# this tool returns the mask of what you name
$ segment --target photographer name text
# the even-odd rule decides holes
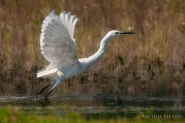
[[[163,118],[168,119],[183,119],[183,115],[170,115],[166,114],[162,115],[149,115],[145,114],[144,116],[143,114],[143,118],[148,119],[159,119]]]

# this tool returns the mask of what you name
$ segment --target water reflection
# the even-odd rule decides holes
[[[125,96],[117,94],[110,95],[104,94],[98,94],[94,95],[71,95],[55,96],[51,97],[46,100],[45,98],[25,97],[0,97],[0,105],[3,106],[13,106],[20,107],[22,112],[29,115],[29,114],[48,115],[54,112],[58,114],[56,115],[62,115],[69,112],[78,112],[86,116],[99,117],[101,113],[101,117],[110,117],[123,116],[128,118],[132,118],[141,113],[148,114],[146,113],[151,112],[154,114],[162,114],[160,115],[168,114],[172,115],[173,114],[177,114],[185,116],[185,108],[182,106],[185,104],[185,100],[183,96],[179,99],[175,98],[159,97],[158,98],[152,97],[144,97],[140,96],[136,97]]]

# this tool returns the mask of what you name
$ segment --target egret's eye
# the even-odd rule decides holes
[[[115,34],[119,34],[119,32],[115,32]]]

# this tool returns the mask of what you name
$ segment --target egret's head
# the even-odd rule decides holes
[[[106,36],[102,39],[102,44],[106,43],[105,44],[107,43],[113,38],[120,35],[127,34],[136,34],[133,32],[125,32],[114,30],[110,31],[109,31]]]
[[[108,32],[109,35],[113,37],[118,36],[124,34],[136,34],[133,32],[124,32],[115,30],[111,30],[113,31]]]

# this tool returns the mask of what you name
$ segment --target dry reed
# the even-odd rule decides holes
[[[122,91],[117,87],[125,86],[123,93],[132,95],[154,92],[160,92],[162,83],[167,83],[166,90],[173,89],[171,90],[179,89],[183,84],[185,61],[184,55],[185,51],[185,19],[184,8],[185,4],[184,0],[178,0],[174,1],[170,0],[157,0],[153,1],[141,0],[119,0],[115,1],[109,0],[90,0],[86,1],[80,0],[77,1],[73,0],[48,0],[47,2],[43,0],[38,1],[28,0],[27,1],[21,0],[1,0],[0,3],[0,59],[0,90],[1,94],[25,94],[34,95],[39,89],[38,83],[41,86],[50,80],[37,79],[35,73],[41,68],[48,64],[40,53],[39,38],[42,23],[47,14],[53,9],[58,15],[62,10],[70,11],[78,16],[79,20],[75,29],[75,36],[77,43],[75,50],[78,57],[87,57],[92,54],[98,49],[101,38],[110,30],[115,29],[125,31],[132,30],[136,32],[136,35],[132,36],[123,36],[115,38],[108,46],[108,50],[100,62],[99,62],[82,75],[68,80],[58,90],[59,92],[72,93],[70,90],[74,90],[73,94],[86,93],[107,93],[118,92]],[[177,75],[181,79],[175,79]],[[176,70],[181,72],[177,74]],[[65,87],[69,87],[67,91]],[[143,87],[145,91],[143,92]]]

